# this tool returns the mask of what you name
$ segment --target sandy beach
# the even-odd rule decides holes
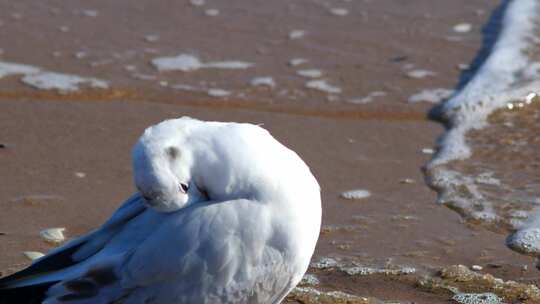
[[[146,127],[167,118],[190,116],[205,120],[238,121],[260,124],[307,161],[322,187],[323,226],[310,273],[320,279],[320,283],[307,282],[288,299],[288,303],[449,303],[455,294],[493,292],[510,303],[540,303],[540,292],[532,287],[540,277],[533,258],[519,254],[504,246],[507,233],[465,220],[456,211],[436,203],[437,193],[427,186],[423,169],[433,156],[437,138],[445,131],[443,125],[427,118],[433,102],[411,102],[410,98],[423,90],[452,89],[460,82],[460,64],[469,64],[482,46],[482,28],[498,4],[491,1],[412,1],[407,4],[395,1],[302,1],[294,4],[285,2],[210,1],[201,7],[187,2],[171,3],[161,1],[152,6],[128,1],[97,1],[90,7],[83,1],[60,2],[51,0],[36,4],[30,1],[0,3],[0,62],[26,64],[45,70],[107,81],[107,88],[90,88],[91,82],[71,91],[37,89],[20,79],[40,73],[14,73],[0,79],[0,275],[10,274],[31,264],[24,251],[46,252],[57,246],[43,241],[38,232],[46,228],[63,227],[69,240],[98,227],[134,190],[130,154],[132,146]],[[202,62],[233,60],[256,64],[250,71],[203,68],[194,72],[158,71],[151,59],[195,53]],[[326,83],[342,91],[310,89],[306,84],[312,80],[297,74],[299,70],[320,70]],[[352,201],[341,196],[343,192],[356,189],[367,190],[370,196]],[[276,85],[250,85],[250,81],[259,76],[272,77]],[[291,67],[290,59],[306,57],[305,67]],[[340,291],[348,295],[312,295],[311,291]],[[463,34],[454,27],[464,22],[473,28]],[[494,278],[518,282],[500,287]],[[230,93],[211,97],[216,88]],[[335,8],[347,8],[347,14],[338,13]]]

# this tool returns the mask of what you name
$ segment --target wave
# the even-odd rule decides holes
[[[455,210],[468,220],[478,222],[494,230],[517,231],[508,240],[508,246],[520,252],[540,256],[540,213],[533,215],[527,214],[529,220],[519,221],[512,217],[525,209],[528,213],[533,207],[513,203],[499,204],[497,196],[502,192],[511,192],[516,189],[501,186],[501,182],[490,172],[483,172],[479,169],[468,170],[464,168],[478,166],[469,159],[476,151],[472,148],[470,134],[486,128],[491,128],[488,118],[496,111],[503,108],[523,108],[539,99],[536,92],[540,92],[540,42],[540,1],[536,0],[503,1],[498,10],[493,14],[484,31],[484,44],[490,46],[480,51],[479,57],[475,62],[481,62],[471,78],[459,82],[457,92],[445,103],[433,111],[438,117],[446,123],[447,129],[438,141],[436,155],[426,167],[427,182],[438,192],[438,202],[446,205]]]

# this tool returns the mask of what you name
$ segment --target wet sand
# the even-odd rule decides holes
[[[406,122],[391,120],[349,120],[269,113],[246,110],[223,110],[123,101],[95,103],[81,102],[3,101],[0,117],[0,137],[7,147],[1,150],[3,190],[0,194],[2,208],[0,253],[0,268],[9,273],[29,263],[21,252],[32,250],[45,252],[51,249],[39,236],[39,230],[52,227],[66,227],[69,239],[96,227],[106,219],[122,200],[133,192],[129,154],[131,146],[145,127],[166,118],[187,115],[204,119],[243,121],[262,123],[277,137],[300,154],[312,168],[323,188],[324,224],[327,231],[322,234],[315,259],[325,256],[336,256],[368,265],[408,265],[428,271],[453,264],[476,265],[497,265],[488,270],[505,279],[536,278],[536,269],[521,272],[521,266],[532,264],[532,259],[521,256],[502,246],[505,235],[465,225],[459,216],[451,210],[435,204],[435,193],[424,185],[421,167],[430,158],[420,152],[443,130],[436,123],[424,120]],[[365,280],[336,289],[348,290],[354,294],[385,299],[428,301],[433,295],[415,289],[414,285],[375,279],[367,286],[378,285],[377,288],[366,288]],[[369,189],[374,195],[361,201],[344,200],[338,196],[343,191],[356,188]],[[412,184],[401,183],[406,177],[415,180]],[[395,285],[403,285],[390,293],[389,288]],[[77,172],[85,173],[85,178],[76,177]]]
[[[319,18],[335,18],[326,9],[342,3],[324,2],[305,2],[307,13],[299,13],[293,4],[251,4],[248,15],[240,2],[230,6],[217,2],[221,14],[210,20],[201,13],[188,12],[189,4],[169,7],[163,3],[150,7],[105,2],[95,3],[101,22],[72,12],[85,6],[75,0],[63,6],[53,0],[29,10],[30,2],[3,3],[0,20],[16,20],[0,26],[1,60],[31,64],[52,70],[108,79],[112,88],[104,91],[88,90],[66,95],[35,90],[22,85],[16,76],[0,79],[0,152],[0,271],[4,276],[29,264],[22,251],[46,251],[54,248],[39,237],[39,230],[54,227],[66,227],[67,238],[76,237],[100,225],[134,189],[131,177],[130,149],[144,128],[163,119],[185,115],[206,119],[262,123],[274,136],[300,154],[311,167],[323,188],[323,229],[314,260],[330,256],[347,263],[388,268],[410,266],[416,270],[414,274],[351,276],[336,267],[309,270],[321,279],[320,290],[339,290],[356,296],[416,303],[448,303],[453,293],[443,289],[418,287],[423,276],[436,277],[441,268],[457,264],[483,266],[481,273],[490,273],[505,280],[532,283],[538,278],[533,259],[518,254],[504,247],[505,234],[465,222],[456,212],[436,203],[436,193],[426,186],[422,169],[432,156],[421,151],[432,147],[444,127],[426,118],[431,105],[427,103],[410,104],[406,102],[410,95],[427,88],[451,88],[457,84],[460,72],[455,64],[471,62],[481,44],[480,29],[495,5],[489,1],[445,1],[440,3],[418,0],[412,5],[363,1],[361,6],[350,4],[351,15],[344,24],[321,28]],[[192,49],[209,58],[246,60],[257,62],[256,72],[200,71],[193,73],[158,73],[148,64],[153,57],[176,54]],[[305,79],[296,77],[287,63],[291,57],[308,57],[345,91],[336,98],[305,89]],[[206,93],[176,90],[160,85],[160,81],[201,85],[201,81],[214,82],[216,87],[229,89],[235,94],[224,99],[209,98]],[[248,87],[245,82],[257,75],[273,75],[288,92],[282,96],[279,91]],[[136,63],[143,73],[158,75],[156,80],[148,82],[133,79],[122,66]],[[412,79],[406,75],[406,63],[438,73],[436,77]],[[351,98],[363,97],[376,90],[384,90],[388,95],[367,104],[359,105],[348,102]],[[347,200],[340,197],[341,192],[354,189],[368,189],[372,195],[362,200]],[[91,62],[114,58],[113,53],[133,49],[141,53],[92,68]],[[473,25],[473,33],[460,36],[452,31],[453,24],[466,21]],[[303,27],[308,34],[297,44],[287,38],[288,30]],[[159,19],[170,20],[172,10],[182,17],[173,31]],[[459,287],[465,291],[492,291],[487,287],[474,283]],[[161,43],[149,44],[143,36],[158,32]],[[57,33],[64,23],[79,40]],[[299,18],[295,21],[267,12],[281,10]],[[116,5],[130,7],[119,17],[110,15]],[[79,59],[73,56],[83,47],[91,58]],[[236,33],[227,44],[220,28]],[[270,20],[280,25],[275,32],[264,26]],[[104,36],[91,36],[97,23]],[[101,28],[115,23],[118,18],[125,27]],[[157,54],[140,51],[148,47],[159,49]],[[56,49],[65,54],[57,58],[51,55]],[[14,12],[23,15],[20,20],[12,16]],[[200,26],[203,17],[208,27]]]

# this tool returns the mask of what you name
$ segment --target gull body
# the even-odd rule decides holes
[[[209,122],[184,117],[179,119],[168,120],[147,129],[133,148],[134,181],[139,191],[129,199],[98,229],[55,250],[35,262],[27,269],[0,280],[0,303],[163,303],[279,303],[302,278],[309,264],[319,234],[321,218],[320,187],[308,167],[296,153],[283,146],[261,127],[250,124]]]

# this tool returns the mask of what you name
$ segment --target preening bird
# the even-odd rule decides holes
[[[274,139],[267,130],[255,125],[243,123],[209,122],[184,117],[165,121],[147,128],[134,147],[132,152],[134,181],[138,191],[121,206],[101,227],[54,250],[25,269],[0,280],[0,303],[66,303],[71,304],[94,303],[155,303],[159,304],[200,303],[280,303],[299,282],[308,268],[319,235],[321,220],[321,202],[319,185],[307,166],[297,154]]]

